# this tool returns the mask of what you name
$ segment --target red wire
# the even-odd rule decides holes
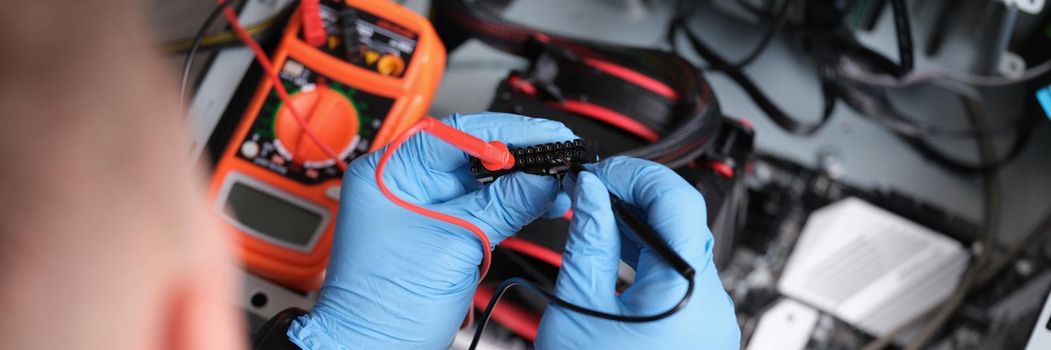
[[[568,221],[571,220],[574,214],[574,213],[572,209],[567,209],[567,210],[562,216],[562,218]]]
[[[381,191],[389,200],[402,207],[418,214],[465,228],[472,233],[479,239],[483,252],[483,259],[479,268],[480,272],[479,283],[484,279],[489,269],[491,260],[490,241],[485,233],[475,225],[466,220],[420,206],[402,199],[389,190],[383,180],[382,173],[395,150],[412,136],[419,132],[428,130],[427,124],[435,122],[430,116],[414,124],[388,145],[381,156],[376,169],[376,179],[377,185]]]
[[[552,103],[551,105],[569,112],[601,121],[623,130],[650,142],[654,142],[660,139],[659,133],[642,123],[633,118],[599,105],[583,101],[568,99],[562,101]],[[537,91],[535,86],[517,76],[513,75],[507,80],[515,89],[529,95],[535,95]]]
[[[483,252],[483,259],[479,268],[480,273],[479,284],[485,278],[491,263],[490,241],[485,233],[475,225],[466,220],[426,208],[404,200],[400,198],[390,191],[383,180],[382,173],[394,151],[412,136],[421,131],[428,131],[427,126],[434,121],[429,116],[413,125],[388,145],[377,164],[376,175],[377,186],[389,200],[402,207],[418,214],[462,227],[473,233],[479,239]],[[323,142],[309,126],[292,103],[289,95],[278,75],[273,64],[259,45],[247,32],[240,23],[235,12],[228,5],[224,9],[224,15],[236,34],[251,50],[272,84],[282,102],[289,110],[302,132],[308,136],[326,155],[335,160],[337,165],[342,171],[346,171],[347,166],[329,146]],[[466,327],[472,322],[473,310],[468,312],[462,327]],[[216,0],[220,4],[225,4],[225,0]]]
[[[532,84],[522,79],[516,75],[511,75],[508,80],[511,85],[516,89],[528,95],[536,95],[537,91],[536,87]]]
[[[673,88],[662,82],[625,67],[601,60],[590,58],[584,58],[585,63],[608,74],[615,76],[621,79],[643,88],[668,99],[675,100],[679,99],[679,95]]]
[[[429,209],[401,199],[388,189],[383,180],[382,173],[394,151],[412,136],[421,131],[428,131],[427,125],[434,122],[433,118],[426,117],[409,128],[386,148],[377,165],[376,174],[377,185],[381,191],[389,200],[402,207],[418,214],[462,227],[473,233],[480,241],[483,252],[483,259],[479,268],[480,274],[479,283],[484,279],[489,269],[491,261],[490,241],[485,233],[478,227],[466,220]],[[239,38],[250,48],[277,92],[279,97],[289,110],[301,130],[305,134],[328,156],[335,160],[341,170],[346,171],[346,163],[341,160],[334,151],[317,136],[298,112],[292,103],[289,95],[278,75],[273,64],[259,45],[247,32],[240,23],[235,12],[228,5],[224,10],[224,15]],[[466,327],[472,322],[473,311],[469,311],[462,327]],[[221,4],[225,4],[225,0],[216,0]]]
[[[402,199],[389,190],[384,181],[382,175],[387,163],[395,151],[399,147],[410,138],[421,131],[431,131],[429,126],[439,122],[430,117],[425,117],[412,125],[386,147],[377,165],[376,172],[376,182],[383,195],[396,204],[417,214],[465,228],[479,239],[483,254],[483,258],[479,268],[479,275],[478,284],[480,285],[486,276],[491,264],[491,244],[486,234],[480,228],[468,221],[463,219],[426,208]],[[474,306],[473,303],[460,328],[465,330],[473,322]],[[463,146],[454,144],[453,145],[459,147]]]
[[[307,135],[315,144],[324,153],[335,161],[337,166],[344,172],[347,166],[345,162],[326,144],[319,137],[309,126],[306,121],[291,102],[289,95],[277,73],[273,64],[259,45],[244,28],[239,21],[235,12],[230,6],[225,6],[223,12],[230,25],[239,38],[249,47],[273,86],[283,104],[287,107],[296,123],[300,126],[301,132]],[[226,5],[226,0],[217,0],[219,4]]]
[[[492,313],[492,319],[501,324],[513,332],[525,338],[530,341],[534,341],[537,335],[541,316],[514,304],[505,304],[507,303],[496,306]],[[479,308],[485,308],[494,293],[494,289],[490,286],[483,285],[478,288],[473,300],[472,306]]]
[[[650,142],[655,142],[660,138],[659,134],[654,130],[632,118],[596,104],[581,101],[566,99],[557,105],[567,111],[591,118],[599,120],[619,128],[633,134]]]
[[[312,115],[317,109],[321,102],[322,98],[319,90],[327,86],[324,80],[319,80],[317,83],[318,93],[318,97],[314,101],[308,112],[308,116]],[[307,138],[300,137],[296,144],[296,148],[295,149],[300,151],[304,150],[305,142],[307,142]]]
[[[495,308],[492,313],[492,318],[517,334],[531,341],[535,340],[541,316],[513,304],[505,304]],[[561,269],[562,263],[562,255],[548,248],[530,241],[514,237],[510,237],[500,243],[500,247],[512,250]],[[491,286],[480,285],[475,295],[473,305],[477,308],[485,308],[494,291]]]
[[[562,255],[550,249],[535,243],[515,237],[509,237],[499,244],[501,247],[513,250],[534,258],[556,267],[561,267],[562,263]]]

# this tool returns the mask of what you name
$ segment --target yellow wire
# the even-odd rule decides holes
[[[201,46],[218,45],[225,44],[238,41],[239,39],[235,33],[231,31],[225,31],[207,35],[201,39]],[[175,53],[187,50],[192,46],[193,40],[192,38],[169,41],[161,45],[167,53]],[[253,36],[269,28],[276,20],[276,18],[271,18],[251,25],[246,28],[247,33]]]

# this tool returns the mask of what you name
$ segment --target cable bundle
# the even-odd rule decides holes
[[[434,3],[433,18],[439,33],[448,48],[452,49],[466,34],[504,52],[528,59],[532,64],[528,71],[512,73],[506,82],[518,92],[525,93],[546,102],[549,107],[603,122],[630,133],[649,143],[620,153],[624,155],[654,160],[674,168],[684,166],[703,154],[722,123],[720,111],[710,88],[700,71],[688,61],[673,53],[643,48],[627,47],[551,34],[501,19],[496,9],[483,2],[443,1]]]
[[[742,64],[733,64],[701,39],[700,35],[688,27],[687,20],[696,9],[696,4],[683,0],[666,33],[666,40],[677,51],[677,36],[684,35],[691,48],[708,64],[711,70],[721,72],[742,88],[763,112],[782,129],[791,134],[805,136],[813,134],[827,123],[838,102],[843,102],[863,116],[892,132],[927,159],[950,171],[961,173],[983,172],[1003,165],[1017,157],[1030,136],[1036,120],[1027,116],[1014,122],[961,129],[950,129],[916,120],[897,108],[888,97],[886,88],[911,86],[921,83],[932,83],[973,102],[977,99],[977,92],[967,84],[985,86],[1015,84],[1047,74],[1051,69],[1051,63],[1040,64],[1015,80],[959,74],[915,71],[910,17],[904,0],[890,0],[896,35],[899,61],[895,62],[883,55],[861,44],[843,20],[844,15],[827,3],[808,3],[806,7],[787,11],[789,6],[798,6],[789,0],[782,0],[780,9],[769,12],[748,8],[767,21],[774,32],[785,26],[787,12],[802,12],[802,18],[790,28],[814,59],[823,100],[823,112],[815,123],[805,123],[791,116],[774,103],[744,71]],[[930,138],[972,138],[990,135],[1012,135],[1016,135],[1007,152],[998,159],[976,164],[963,162],[931,145]],[[761,51],[766,45],[760,45],[757,51]],[[754,51],[748,58],[758,55]],[[763,42],[769,40],[765,34]]]

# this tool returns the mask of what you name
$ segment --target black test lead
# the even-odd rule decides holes
[[[472,350],[476,348],[496,305],[502,297],[511,287],[520,286],[538,295],[548,299],[550,303],[577,313],[608,320],[633,323],[651,322],[663,319],[676,313],[687,305],[695,288],[695,271],[660,235],[657,231],[645,221],[637,217],[632,211],[629,205],[622,201],[616,195],[609,193],[617,222],[630,229],[623,233],[630,235],[647,247],[653,250],[678,273],[687,280],[687,288],[683,296],[676,305],[658,314],[641,316],[635,316],[612,314],[580,306],[560,298],[550,291],[537,287],[532,283],[519,277],[514,277],[504,280],[496,289],[485,310],[468,349]],[[571,162],[564,158],[557,159],[569,166],[569,173],[574,175],[586,170],[579,162]]]

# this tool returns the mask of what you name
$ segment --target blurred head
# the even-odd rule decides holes
[[[8,2],[0,13],[0,97],[2,127],[0,131],[0,192],[6,202],[0,218],[0,349],[60,349],[71,348],[140,349],[239,348],[246,332],[232,303],[236,282],[225,238],[206,211],[199,175],[191,173],[175,107],[173,83],[151,46],[153,41],[144,22],[142,4],[129,0]]]

